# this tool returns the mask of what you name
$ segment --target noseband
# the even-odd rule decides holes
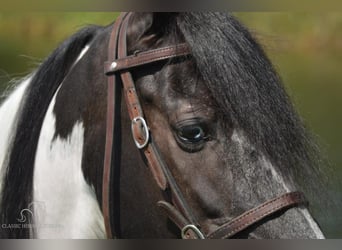
[[[110,210],[111,194],[110,190],[111,184],[110,182],[114,169],[121,166],[115,161],[117,156],[113,146],[115,142],[116,135],[115,130],[118,122],[116,118],[120,111],[117,107],[117,100],[116,96],[120,95],[122,87],[131,122],[132,134],[137,148],[142,151],[147,161],[149,167],[158,186],[164,191],[168,189],[172,197],[172,203],[164,200],[156,203],[178,227],[181,231],[182,237],[186,239],[223,238],[229,238],[267,217],[279,211],[306,203],[304,196],[301,192],[290,192],[268,201],[219,226],[212,225],[207,228],[215,228],[215,230],[204,232],[200,223],[198,223],[194,214],[185,199],[170,170],[159,151],[148,128],[136,90],[132,76],[129,70],[155,62],[165,61],[167,59],[191,55],[190,49],[186,43],[160,48],[138,53],[128,56],[127,51],[126,34],[128,23],[131,13],[122,13],[115,23],[110,37],[108,55],[108,60],[105,64],[105,73],[108,77],[107,119],[105,153],[103,177],[102,200],[102,208],[107,236],[109,238],[118,237],[115,226],[111,226]],[[122,86],[118,86],[118,78],[121,78]]]

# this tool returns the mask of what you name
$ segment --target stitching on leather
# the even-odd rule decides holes
[[[163,48],[152,51],[145,52],[141,52],[140,57],[132,57],[120,58],[113,61],[118,63],[119,64],[117,68],[118,69],[111,70],[108,72],[113,72],[127,68],[133,67],[137,66],[141,64],[167,59],[167,58],[176,56],[185,55],[189,53],[187,50],[187,45],[185,44],[181,44],[176,46]],[[178,49],[178,53],[174,54],[168,54],[153,58],[153,55],[163,53],[172,53],[177,52]],[[133,60],[133,64],[129,62]],[[148,58],[151,57],[152,55],[152,58]]]
[[[275,203],[279,200],[280,200],[289,196],[293,195],[295,199],[299,199],[299,194],[297,193],[291,193],[281,196],[269,201],[259,207],[257,207],[249,211],[244,215],[228,223],[220,229],[219,229],[211,236],[209,237],[212,237],[217,234],[218,234],[224,230],[228,227],[239,222],[250,215],[251,214],[256,212],[256,211],[261,209],[270,204]],[[238,231],[245,226],[250,224],[251,222],[256,221],[270,213],[272,213],[287,204],[291,204],[293,202],[291,201],[287,201],[282,203],[276,207],[264,213],[256,218],[252,218],[247,222],[241,226],[227,234],[223,237],[227,237]]]
[[[176,56],[175,54],[159,56],[159,57],[152,58],[150,59],[149,57],[154,54],[164,53],[168,52],[170,53],[174,52],[176,48],[172,47],[170,48],[166,48],[163,50],[156,51],[146,54],[142,54],[141,53],[140,58],[136,59],[135,58],[136,62],[131,64],[129,62],[130,60],[134,60],[134,56],[132,59],[124,59],[123,67],[133,67],[137,65],[145,63],[145,61],[148,62],[156,61],[165,59],[172,56]],[[185,54],[188,52],[184,51],[180,51],[178,55]]]
[[[276,207],[270,210],[255,218],[252,218],[247,222],[236,229],[226,234],[222,237],[228,237],[235,233],[239,231],[244,227],[251,224],[251,222],[257,221],[265,216],[266,216],[272,213],[282,207],[284,207],[291,204],[292,203],[296,203],[300,201],[300,193],[288,193],[267,202],[262,205],[251,210],[247,212],[247,213],[240,217],[238,217],[232,221],[224,225],[213,233],[213,234],[209,235],[209,238],[214,238],[216,234],[217,235],[219,234],[227,228],[234,224],[236,224],[245,218],[259,210],[269,205],[270,204],[275,203],[280,200],[290,196],[295,196],[293,197],[295,201],[296,202],[290,201],[285,201]]]
[[[226,238],[230,236],[236,234],[234,233],[238,232],[245,227],[250,225],[250,222],[255,222],[262,218],[271,214],[275,211],[276,211],[281,208],[285,208],[287,205],[291,205],[292,204],[288,202],[284,202],[273,209],[259,216],[254,219],[254,218],[232,231],[225,235],[224,238]]]

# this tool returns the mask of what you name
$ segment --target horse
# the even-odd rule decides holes
[[[113,23],[105,27],[93,25],[83,28],[60,44],[35,71],[25,78],[2,104],[0,110],[0,155],[1,177],[0,198],[1,238],[217,238],[324,238],[322,231],[310,212],[306,202],[314,197],[319,200],[322,189],[318,149],[293,106],[280,78],[262,48],[247,29],[232,14],[204,12],[185,13],[124,13]]]

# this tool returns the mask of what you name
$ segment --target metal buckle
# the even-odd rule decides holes
[[[149,140],[149,132],[147,124],[144,118],[140,116],[136,117],[132,120],[131,128],[134,141],[138,149],[142,149],[143,148],[148,144]],[[139,131],[140,132],[144,133],[143,135],[144,139],[143,143],[139,142],[137,138],[140,136],[135,133],[135,126],[140,126]]]
[[[197,235],[198,239],[205,239],[204,235],[203,234],[200,230],[199,228],[192,224],[187,224],[189,225],[184,226],[181,231],[181,237],[184,239],[188,238],[186,236],[186,232],[189,230],[191,230]]]

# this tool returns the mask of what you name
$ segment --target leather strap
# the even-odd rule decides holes
[[[108,75],[114,74],[116,72],[129,69],[136,67],[163,60],[175,57],[188,55],[190,52],[188,45],[185,43],[180,44],[151,50],[142,52],[137,52],[133,55],[122,58],[117,59],[110,63],[106,63],[105,65],[106,71],[104,72]]]
[[[193,214],[190,210],[177,184],[169,170],[151,136],[150,137],[149,143],[141,149],[147,160],[151,171],[157,183],[162,190],[165,190],[168,184],[176,203],[181,212],[185,214],[192,223],[195,223],[195,219],[193,218]],[[123,84],[126,101],[130,117],[132,120],[138,117],[144,119],[143,111],[138,97],[136,91],[134,82],[130,72],[128,71],[122,71],[120,73]],[[180,55],[184,55],[186,46],[183,45],[179,47],[181,49],[178,54],[177,45],[170,49],[172,47],[167,47],[167,49],[160,49],[156,50],[152,53],[146,53],[143,61],[146,63],[155,62],[157,58],[162,61],[166,58],[176,57]],[[125,58],[127,57],[126,39],[126,33],[129,16],[123,21],[122,27],[120,31],[118,45],[118,59]],[[173,54],[169,53],[173,50]],[[164,53],[167,52],[167,55]]]
[[[210,232],[205,235],[201,232],[204,238],[213,239],[225,239],[229,238],[251,226],[260,221],[268,216],[277,212],[282,211],[291,207],[305,204],[307,203],[304,196],[301,192],[290,192],[268,201],[254,208],[247,211],[224,224],[220,226],[215,230]],[[176,208],[169,203],[164,201],[161,201],[157,204],[179,228],[183,231],[184,231],[183,238],[188,239],[198,239],[199,235],[193,227],[189,227],[185,232],[183,229],[187,226],[192,225]]]
[[[233,219],[227,223],[222,225],[217,229],[213,232],[208,235],[207,238],[214,239],[224,239],[229,238],[242,231],[248,227],[263,219],[268,216],[284,209],[299,205],[307,203],[304,196],[301,192],[290,192],[268,201],[248,211]]]
[[[138,97],[136,91],[135,86],[131,74],[127,71],[123,71],[120,75],[123,84],[124,94],[130,119],[132,120],[135,118],[139,117],[140,119],[144,119],[142,108]],[[146,154],[147,150],[143,148],[143,151],[147,157],[149,161],[149,165],[152,173],[158,184],[160,188],[165,189],[167,185],[166,179],[162,171],[158,165],[158,161],[155,159],[151,159],[154,155],[151,155],[152,150],[148,151],[151,153]],[[126,34],[129,17],[122,21],[123,22],[122,27],[120,31],[118,45],[118,59],[122,58],[126,58],[127,54],[126,39]],[[148,131],[145,132],[148,133]]]
[[[108,238],[112,238],[117,235],[112,230],[110,219],[110,209],[111,194],[110,189],[111,185],[110,182],[112,173],[111,172],[112,163],[113,155],[113,141],[115,144],[114,122],[116,115],[115,111],[116,111],[115,105],[116,101],[116,92],[118,88],[116,84],[116,76],[112,75],[107,78],[107,110],[106,133],[106,139],[104,161],[103,175],[102,194],[102,211],[104,219],[106,234]],[[117,54],[117,41],[119,33],[120,28],[122,21],[127,14],[126,13],[122,13],[114,24],[112,32],[110,38],[109,42],[108,55],[108,60],[111,61],[115,59]]]

